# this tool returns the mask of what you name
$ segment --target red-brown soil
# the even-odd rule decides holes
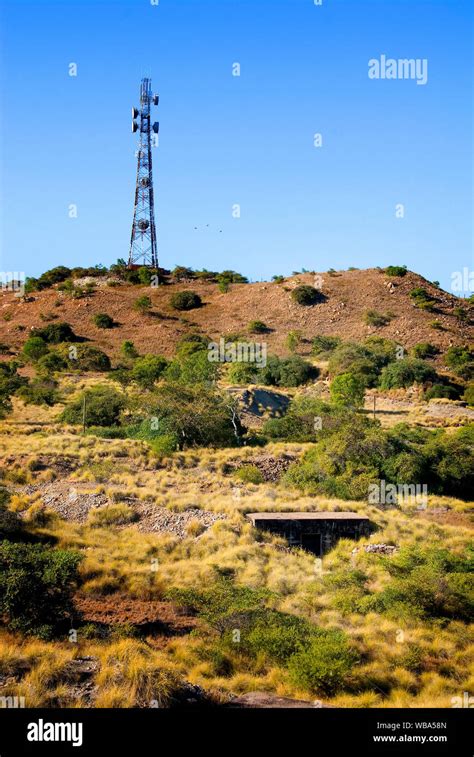
[[[141,353],[158,353],[171,356],[180,337],[193,329],[216,340],[222,335],[239,332],[245,335],[250,320],[261,320],[272,330],[267,334],[247,338],[267,342],[269,351],[278,354],[286,353],[285,341],[289,330],[298,330],[307,341],[319,334],[336,335],[346,340],[361,340],[374,333],[394,340],[408,349],[418,342],[429,341],[444,351],[452,344],[466,343],[472,336],[472,327],[459,323],[452,310],[461,303],[458,298],[432,285],[419,275],[409,272],[402,278],[390,278],[382,270],[368,269],[321,275],[323,281],[321,290],[327,299],[320,304],[308,307],[298,305],[291,297],[291,290],[300,284],[314,284],[314,274],[302,274],[286,279],[283,284],[259,283],[232,285],[228,293],[221,293],[216,284],[194,281],[159,286],[155,288],[126,285],[117,287],[99,286],[92,295],[81,299],[74,299],[54,288],[35,293],[25,303],[9,292],[3,292],[0,299],[0,341],[19,351],[32,327],[42,327],[51,314],[58,320],[69,322],[77,334],[90,340],[112,357],[118,358],[120,346],[124,340],[132,340]],[[173,310],[170,305],[171,294],[184,289],[194,290],[202,297],[203,307],[182,313]],[[417,286],[424,286],[436,303],[436,312],[424,312],[413,305],[409,292]],[[384,313],[391,312],[394,316],[388,325],[378,329],[364,324],[364,315],[369,308]],[[102,330],[93,325],[92,316],[105,311],[119,324],[114,329]],[[153,306],[151,314],[141,315],[133,309],[135,299],[144,294],[150,296]],[[441,321],[445,331],[434,330],[430,324],[435,320]]]

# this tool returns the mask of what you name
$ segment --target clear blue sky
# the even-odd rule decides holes
[[[472,267],[472,3],[467,0],[324,0],[320,8],[311,0],[160,0],[158,7],[145,0],[35,2],[0,0],[2,48],[1,84],[2,132],[2,269],[36,274],[55,265],[109,264],[128,254],[134,188],[136,136],[130,132],[130,107],[137,104],[140,77],[150,75],[161,102],[155,113],[160,123],[160,146],[153,151],[160,264],[168,268],[178,264],[215,269],[234,268],[257,280],[303,268],[319,270],[404,264],[449,288],[451,272]],[[428,58],[428,84],[419,87],[414,80],[369,80],[368,61],[383,54],[394,58]],[[395,218],[395,204],[405,205],[405,219]],[[68,204],[77,204],[78,219],[68,218]],[[323,148],[312,145],[315,132],[323,133]],[[67,75],[70,62],[78,64],[77,78]],[[232,63],[241,63],[241,77],[232,77]],[[232,204],[241,205],[241,219],[232,218]]]

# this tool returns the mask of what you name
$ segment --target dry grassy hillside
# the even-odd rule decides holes
[[[334,335],[359,341],[374,333],[395,340],[407,349],[420,342],[430,342],[444,351],[451,345],[466,343],[472,336],[472,327],[459,321],[454,310],[460,303],[459,299],[427,282],[423,277],[411,272],[403,277],[388,277],[383,270],[370,269],[319,274],[323,281],[321,291],[326,298],[324,302],[308,307],[297,304],[291,297],[291,290],[301,284],[314,285],[315,275],[307,273],[291,277],[280,284],[269,282],[231,285],[228,293],[221,293],[216,284],[194,281],[151,287],[126,285],[111,287],[100,281],[92,295],[76,300],[54,288],[36,292],[25,300],[3,291],[0,303],[0,341],[19,350],[31,328],[44,326],[48,320],[66,321],[71,324],[77,334],[90,340],[112,357],[117,355],[123,340],[132,340],[141,353],[152,352],[172,356],[179,337],[193,329],[216,339],[225,334],[246,333],[249,322],[256,319],[262,320],[271,330],[264,337],[270,351],[279,354],[286,352],[285,339],[290,330],[300,330],[303,340],[319,335]],[[201,295],[203,307],[184,313],[177,312],[169,304],[173,292],[190,289]],[[426,312],[415,307],[409,293],[416,287],[424,287],[436,304],[435,312]],[[366,325],[364,317],[369,309],[394,316],[387,325],[379,328]],[[106,312],[118,322],[115,328],[107,330],[98,329],[91,320],[95,314]],[[153,307],[149,314],[142,315],[133,310],[135,299],[145,294],[151,297]],[[433,321],[440,321],[443,330],[432,328]],[[305,352],[304,340],[301,352]]]

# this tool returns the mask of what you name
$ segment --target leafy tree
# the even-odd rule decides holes
[[[435,382],[438,378],[435,370],[422,360],[414,359],[402,359],[394,362],[385,367],[382,371],[380,379],[380,388],[385,389],[408,387],[416,383],[422,384],[431,381]]]
[[[70,277],[71,273],[70,269],[64,266],[58,266],[45,272],[37,279],[36,288],[39,289],[43,289],[51,287],[55,284],[63,281]]]
[[[17,394],[25,404],[53,406],[59,401],[59,396],[57,390],[57,382],[41,378],[36,378],[18,390]]]
[[[190,333],[182,336],[177,344],[176,351],[176,358],[179,360],[183,359],[196,352],[201,351],[207,351],[208,345],[210,341],[208,337],[195,333]]]
[[[270,356],[265,367],[259,369],[257,375],[259,382],[265,385],[285,387],[292,387],[301,385],[307,383],[317,377],[319,372],[316,368],[299,356],[293,356],[281,359],[275,356]]]
[[[200,296],[195,292],[188,290],[174,293],[171,297],[170,303],[173,308],[180,311],[186,311],[200,307],[202,303]]]
[[[177,381],[184,384],[212,384],[217,380],[219,368],[217,363],[209,361],[207,350],[199,349],[188,354],[181,352],[178,358],[171,363],[166,373],[168,380]]]
[[[141,387],[150,389],[154,387],[155,382],[161,378],[163,373],[168,365],[168,361],[163,356],[150,354],[136,359],[131,372],[132,380],[136,381]]]
[[[465,379],[470,379],[474,377],[474,351],[467,346],[451,346],[447,351],[445,357],[445,364],[457,375]]]
[[[68,621],[73,612],[72,594],[78,582],[78,567],[82,558],[78,553],[67,550],[53,549],[37,544],[33,545],[3,541],[0,545],[0,614],[5,617],[9,629],[27,634],[36,634],[44,638],[50,638],[54,632]]]
[[[364,404],[365,390],[365,386],[364,382],[360,376],[350,373],[344,373],[336,376],[332,381],[330,389],[331,400],[335,405],[355,407],[360,407]]]
[[[135,438],[141,438],[152,443],[164,436],[174,440],[174,448],[178,447],[182,449],[195,446],[224,447],[238,445],[244,430],[240,422],[237,403],[232,397],[216,392],[201,385],[187,386],[175,383],[161,385],[159,392],[147,399],[147,415],[134,433]]]
[[[405,266],[389,266],[385,269],[385,273],[389,276],[393,276],[402,277],[406,275],[407,271],[407,267]]]
[[[328,436],[339,431],[345,427],[350,427],[354,433],[358,433],[358,429],[366,426],[370,421],[363,415],[358,415],[349,408],[338,407],[327,403],[319,399],[302,396],[292,400],[286,413],[280,418],[271,419],[266,422],[262,430],[265,437],[287,441],[304,442],[316,441],[323,436]]]
[[[333,377],[341,373],[350,373],[360,376],[367,387],[374,386],[376,382],[382,366],[386,361],[386,356],[373,350],[368,346],[358,344],[350,342],[346,342],[338,346],[333,352],[329,360],[329,373]]]
[[[35,362],[39,360],[42,357],[47,354],[48,350],[48,346],[44,339],[38,336],[32,336],[27,339],[24,345],[22,350],[24,357],[28,360]]]
[[[223,282],[229,284],[239,284],[248,283],[248,279],[241,274],[232,270],[225,270],[217,275],[217,282],[219,283]]]
[[[11,410],[11,403],[10,398],[18,389],[26,384],[28,380],[17,373],[17,363],[12,361],[10,362],[0,362],[0,418],[5,417]]]
[[[127,404],[124,395],[106,385],[97,385],[83,392],[75,399],[70,402],[60,416],[60,420],[67,423],[78,424],[83,422],[84,412],[84,401],[85,405],[86,426],[114,426],[119,424],[121,414]]]
[[[190,280],[196,278],[196,274],[191,268],[183,266],[176,266],[171,273],[172,278],[176,281]]]

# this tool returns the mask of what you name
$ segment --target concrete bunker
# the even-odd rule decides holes
[[[367,536],[375,529],[368,517],[352,512],[256,512],[247,515],[254,527],[286,538],[290,546],[302,548],[320,557],[333,548],[339,539],[346,538],[357,540],[363,536]]]

